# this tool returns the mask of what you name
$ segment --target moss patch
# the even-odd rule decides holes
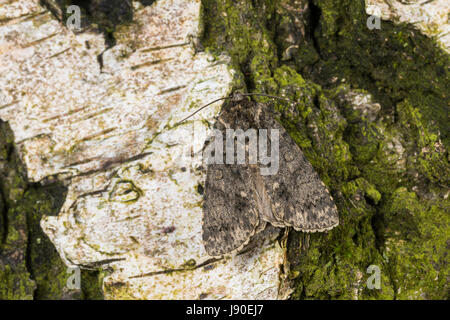
[[[0,221],[1,238],[0,249],[0,299],[66,299],[101,298],[101,275],[97,272],[82,271],[81,284],[81,290],[71,289],[67,287],[68,280],[71,275],[62,261],[53,245],[40,227],[40,220],[45,215],[54,215],[58,213],[65,199],[66,190],[60,183],[44,186],[37,184],[30,184],[27,179],[24,167],[21,163],[13,142],[13,134],[8,124],[0,120],[0,196],[0,212],[2,213]]]
[[[433,39],[429,39],[411,26],[382,21],[382,30],[367,29],[363,0],[274,1],[264,0],[254,1],[204,0],[204,45],[216,55],[225,52],[231,56],[233,67],[238,70],[236,88],[286,97],[297,102],[295,106],[264,98],[257,99],[271,104],[277,117],[303,151],[333,195],[339,211],[341,225],[326,234],[308,234],[292,232],[289,237],[288,249],[292,276],[295,280],[293,299],[446,299],[448,292],[446,281],[449,275],[446,247],[449,238],[448,193],[449,188],[448,119],[449,56],[438,47]],[[366,269],[375,264],[381,271],[381,289],[368,289],[367,281],[371,275]]]

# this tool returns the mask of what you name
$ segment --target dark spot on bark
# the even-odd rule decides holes
[[[164,234],[168,234],[174,232],[176,228],[177,227],[171,226],[170,227],[166,227],[162,229],[162,233]]]
[[[204,188],[202,184],[198,184],[196,188],[198,193],[201,195],[205,194],[204,193]]]

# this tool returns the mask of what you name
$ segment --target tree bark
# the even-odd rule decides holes
[[[0,120],[0,145],[0,298],[57,299],[74,298],[143,299],[286,299],[447,299],[449,270],[447,256],[450,225],[448,196],[450,183],[448,113],[449,64],[447,22],[432,13],[450,10],[445,2],[415,3],[407,8],[397,0],[391,8],[384,1],[326,0],[260,0],[254,1],[202,0],[125,1],[112,12],[99,1],[92,1],[82,12],[82,29],[74,32],[67,28],[65,9],[72,1],[22,1],[0,3]],[[330,191],[339,210],[340,225],[328,233],[311,234],[289,231],[288,237],[258,237],[255,247],[240,255],[215,261],[205,253],[201,238],[201,191],[205,173],[198,155],[221,106],[218,102],[181,126],[177,122],[210,101],[226,96],[235,90],[270,94],[296,101],[296,106],[262,97],[254,99],[271,104],[278,112],[279,120],[304,153]],[[80,289],[71,288],[66,267],[82,269]],[[431,19],[409,24],[419,9],[435,19],[437,28],[430,28]],[[369,14],[376,14],[380,7],[381,29],[368,27]]]

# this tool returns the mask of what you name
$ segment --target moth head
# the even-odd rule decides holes
[[[175,124],[176,125],[180,124],[187,120],[202,110],[216,102],[224,100],[229,100],[232,102],[237,102],[244,101],[246,97],[257,96],[265,97],[273,99],[276,99],[291,103],[295,103],[297,102],[291,100],[267,94],[261,93],[243,93],[239,91],[234,91],[232,94],[226,97],[219,98],[201,107],[191,114],[185,118]]]

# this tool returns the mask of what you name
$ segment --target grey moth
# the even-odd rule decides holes
[[[324,232],[337,226],[339,222],[337,209],[326,187],[300,149],[285,130],[274,118],[268,108],[267,104],[251,101],[242,95],[236,96],[225,102],[214,126],[214,139],[205,147],[207,166],[207,173],[204,190],[202,237],[204,246],[209,256],[217,257],[233,254],[242,250],[256,234],[264,230],[268,224],[279,228],[292,227],[296,230],[306,232]]]

